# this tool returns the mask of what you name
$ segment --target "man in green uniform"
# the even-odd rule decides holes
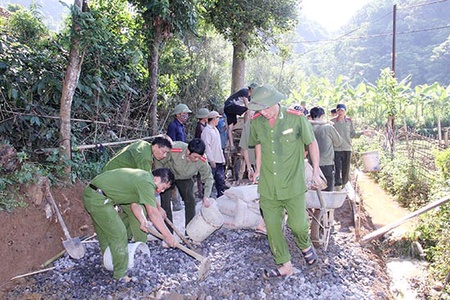
[[[103,172],[119,168],[136,168],[148,171],[152,171],[153,158],[160,160],[166,157],[172,147],[172,141],[168,137],[162,136],[156,136],[151,143],[142,140],[135,142],[123,148],[112,158],[109,161],[103,168]]]
[[[319,166],[327,181],[327,187],[324,191],[333,191],[334,189],[335,174],[334,157],[334,147],[341,146],[342,142],[342,138],[333,126],[328,122],[323,119],[325,114],[325,110],[321,107],[316,107],[311,108],[310,113],[312,120],[310,121],[313,127],[314,134],[318,144],[320,153],[320,159]]]
[[[172,141],[168,136],[162,135],[156,137],[152,140],[151,144],[143,140],[135,142],[121,149],[103,168],[103,172],[120,168],[128,168],[139,169],[151,172],[153,168],[154,160],[158,161],[166,157],[172,148]],[[137,219],[133,216],[130,205],[121,205],[121,209],[122,211],[120,215],[127,229],[128,239],[133,239],[134,241],[147,242],[147,234],[140,229],[140,224]],[[158,203],[157,205],[158,209],[163,216],[165,216],[165,212]]]
[[[337,104],[336,109],[337,115],[329,121],[334,122],[334,127],[340,135],[342,139],[342,144],[334,148],[335,154],[335,190],[340,190],[345,187],[345,186],[349,180],[350,172],[351,159],[352,143],[352,139],[359,137],[366,132],[356,132],[352,119],[346,116],[347,110],[345,104],[339,103],[341,104]]]
[[[170,187],[174,180],[174,174],[168,169],[160,169],[156,170],[152,173],[139,169],[121,168],[102,173],[95,177],[86,188],[83,194],[83,199],[85,208],[91,216],[102,254],[103,254],[109,245],[111,252],[115,279],[124,278],[125,282],[130,279],[126,274],[128,264],[127,235],[127,231],[125,226],[115,209],[114,205],[128,204],[139,223],[142,231],[148,232],[148,222],[141,207],[144,206],[150,220],[163,236],[166,243],[172,247],[176,246],[176,241],[171,233],[166,226],[160,213],[156,207],[155,192],[162,192]]]
[[[207,161],[205,154],[205,144],[201,139],[195,138],[187,144],[183,142],[175,142],[171,151],[165,159],[159,161],[155,161],[155,167],[161,167],[168,168],[175,174],[175,183],[185,204],[185,226],[189,223],[195,215],[194,178],[199,173],[204,186],[203,205],[208,208],[210,204],[209,198],[211,194],[214,181],[211,169]],[[161,206],[166,211],[168,219],[172,221],[172,210],[170,204],[171,194],[169,190],[161,194]]]
[[[318,259],[310,240],[308,219],[306,215],[305,194],[307,190],[305,179],[304,160],[305,145],[307,146],[312,163],[314,187],[324,183],[320,177],[319,164],[319,151],[311,125],[301,111],[284,108],[278,104],[285,96],[269,85],[265,85],[255,90],[253,94],[253,99],[249,104],[249,109],[260,111],[255,114],[251,123],[249,146],[255,146],[256,164],[254,183],[259,179],[258,190],[260,197],[260,204],[266,224],[270,248],[276,263],[280,265],[277,269],[269,270],[264,270],[263,276],[267,278],[292,275],[293,269],[287,243],[282,230],[285,211],[288,215],[287,225],[291,228],[297,245],[301,250],[306,263],[310,266],[316,263]]]

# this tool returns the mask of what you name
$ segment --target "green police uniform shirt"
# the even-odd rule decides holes
[[[121,168],[104,172],[95,177],[91,182],[91,184],[101,189],[106,196],[114,205],[119,204],[129,204],[134,203],[143,204],[147,204],[153,207],[156,207],[155,191],[156,187],[153,176],[150,172],[139,169]]]
[[[153,158],[152,151],[152,145],[145,141],[137,141],[125,147],[121,150],[104,166],[103,171],[107,171],[119,168],[136,168],[151,172],[152,168],[152,162]]]
[[[186,158],[186,155],[188,151],[188,144],[183,142],[178,141],[174,143],[173,147],[169,153],[168,153],[167,157],[159,161],[155,161],[155,168],[169,168],[174,174],[176,180],[183,180],[190,179],[194,176],[200,173],[202,182],[204,183],[204,195],[209,197],[211,194],[214,181],[212,174],[211,168],[208,163],[205,155],[199,160],[195,162],[188,161]]]
[[[334,123],[334,126],[337,131],[340,135],[342,139],[342,143],[341,145],[334,148],[334,151],[352,151],[352,144],[351,139],[360,137],[362,133],[358,133],[356,132],[352,121],[351,118],[345,117],[343,121],[338,121],[338,117],[333,117],[330,121]]]
[[[311,125],[304,115],[294,110],[289,110],[281,105],[278,117],[273,127],[270,126],[269,121],[258,113],[254,117],[251,123],[250,137],[249,142],[250,147],[261,144],[261,167],[258,188],[259,195],[269,198],[275,196],[280,200],[292,198],[306,192],[307,189],[305,181],[304,162],[304,154],[305,146],[313,142],[315,138]]]

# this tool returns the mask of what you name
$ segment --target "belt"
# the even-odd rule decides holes
[[[89,187],[94,190],[98,193],[99,193],[104,196],[108,198],[107,196],[103,191],[103,190],[92,184],[89,184]]]

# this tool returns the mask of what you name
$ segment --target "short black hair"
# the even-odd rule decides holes
[[[188,145],[188,149],[190,153],[196,153],[200,155],[204,155],[206,147],[205,143],[201,139],[197,138],[195,138],[189,142]]]
[[[154,170],[153,169],[152,173],[154,177],[158,177],[160,178],[162,183],[168,183],[172,186],[173,186],[175,179],[175,177],[173,173],[170,169],[166,168],[159,168]]]
[[[165,135],[159,135],[161,136],[156,136],[153,140],[151,144],[153,145],[157,145],[160,147],[166,147],[170,149],[172,149],[173,145],[172,139],[169,136]]]
[[[331,113],[337,113],[336,109],[331,109]]]
[[[323,115],[325,114],[325,110],[321,107],[315,106],[317,107],[313,107],[310,111],[310,114],[313,120],[317,118],[319,118]]]

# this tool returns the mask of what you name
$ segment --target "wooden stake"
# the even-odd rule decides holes
[[[55,269],[57,267],[51,267],[49,268],[40,270],[24,274],[16,276],[10,279],[11,280],[13,280],[29,276],[45,272]]]

